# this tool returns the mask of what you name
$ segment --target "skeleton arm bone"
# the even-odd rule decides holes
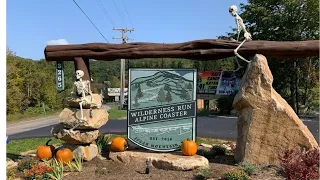
[[[88,93],[89,93],[91,97],[91,101],[94,101],[92,94],[90,83],[90,80],[88,83]]]
[[[74,82],[71,94],[75,94],[74,93],[76,90],[76,84]]]

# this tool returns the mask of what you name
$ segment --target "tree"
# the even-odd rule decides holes
[[[141,85],[139,84],[138,86],[137,95],[136,95],[139,99],[143,97],[143,92],[141,90]]]
[[[166,91],[171,91],[171,89],[168,84],[165,84],[164,89]]]
[[[138,101],[139,97],[136,95],[134,99],[134,103],[135,102],[133,105],[134,107],[138,107],[140,105]]]
[[[165,99],[167,103],[168,101],[168,103],[172,101],[173,99],[172,100],[172,96],[170,92],[171,91],[167,91],[167,93]]]
[[[151,80],[148,80],[146,84],[147,86],[151,87],[152,85],[152,84]]]
[[[184,89],[182,89],[180,97],[185,100],[190,100],[191,99],[189,93]]]
[[[299,0],[273,1],[269,0],[265,1],[257,0],[249,0],[247,5],[241,4],[240,6],[242,13],[239,14],[243,19],[249,31],[252,35],[253,39],[277,41],[290,41],[313,40],[319,39],[319,8],[318,1],[314,0],[303,1]],[[299,114],[300,104],[304,105],[308,103],[307,101],[310,90],[316,87],[319,87],[319,83],[315,83],[311,79],[318,79],[319,75],[318,71],[319,67],[318,58],[311,58],[303,59],[299,58],[288,61],[274,58],[268,58],[268,62],[274,78],[273,86],[278,93],[285,98],[298,115]],[[228,33],[227,37],[219,37],[222,38],[228,38],[232,37],[236,40],[236,36],[235,32]],[[247,64],[240,60],[240,63],[245,65]],[[239,36],[243,38],[243,33]]]
[[[186,89],[193,89],[193,86],[191,82],[190,82],[186,84]]]
[[[163,88],[162,87],[159,91],[157,101],[161,103],[161,104],[166,101],[166,96]]]

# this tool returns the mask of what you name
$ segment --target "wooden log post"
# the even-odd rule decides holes
[[[84,73],[84,75],[82,79],[85,80],[89,80],[89,82],[91,78],[90,77],[89,59],[84,59],[80,57],[75,57],[74,59],[74,63],[75,71],[78,70],[82,70]]]
[[[69,45],[50,45],[46,47],[44,52],[47,61],[73,61],[73,57],[79,57],[107,61],[112,61],[118,59],[164,58],[182,58],[194,60],[216,60],[235,56],[234,51],[240,43],[236,41],[220,40],[208,39],[206,40],[199,40],[173,44],[151,43],[134,43],[118,44],[96,43]],[[301,41],[283,41],[279,42],[275,41],[266,41],[254,40],[244,43],[243,46],[237,51],[241,56],[246,57],[254,56],[256,54],[263,54],[268,57],[274,57],[286,59],[291,58],[301,58],[315,56],[319,56],[319,40]]]

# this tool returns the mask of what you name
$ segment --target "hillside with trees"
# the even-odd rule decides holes
[[[64,67],[65,78],[65,91],[59,93],[55,88],[55,63],[46,61],[42,59],[37,61],[16,56],[13,50],[7,49],[7,55],[6,59],[7,67],[6,73],[7,83],[7,114],[9,117],[17,114],[27,113],[36,114],[58,110],[64,108],[63,99],[71,92],[71,88],[74,80],[74,71],[73,62],[64,62],[65,68]],[[319,40],[319,10],[318,1],[314,0],[303,1],[299,0],[273,1],[249,0],[247,5],[241,4],[240,7],[241,11],[239,14],[243,19],[254,40],[286,41]],[[285,60],[267,57],[270,68],[273,74],[274,80],[273,85],[275,89],[293,108],[299,114],[308,107],[310,111],[319,108],[319,61],[317,57],[307,58],[300,58]],[[199,72],[213,70],[234,70],[236,67],[233,58],[224,59],[215,61],[194,61],[182,59],[174,59],[166,58],[152,59],[131,60],[126,60],[126,70],[129,68],[197,68]],[[90,70],[94,81],[91,86],[96,94],[99,88],[105,88],[103,81],[110,81],[110,87],[120,87],[120,60],[107,62],[105,61],[92,61],[90,64]],[[236,38],[236,30],[234,29],[226,35],[218,38],[225,39]],[[241,69],[240,76],[244,71],[247,64],[240,60],[239,62],[245,67]],[[170,102],[170,98],[171,94],[165,94],[166,101]]]

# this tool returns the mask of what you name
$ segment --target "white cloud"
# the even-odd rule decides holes
[[[70,44],[66,41],[68,40],[62,39],[58,39],[56,40],[51,40],[47,42],[47,45],[65,45]]]

